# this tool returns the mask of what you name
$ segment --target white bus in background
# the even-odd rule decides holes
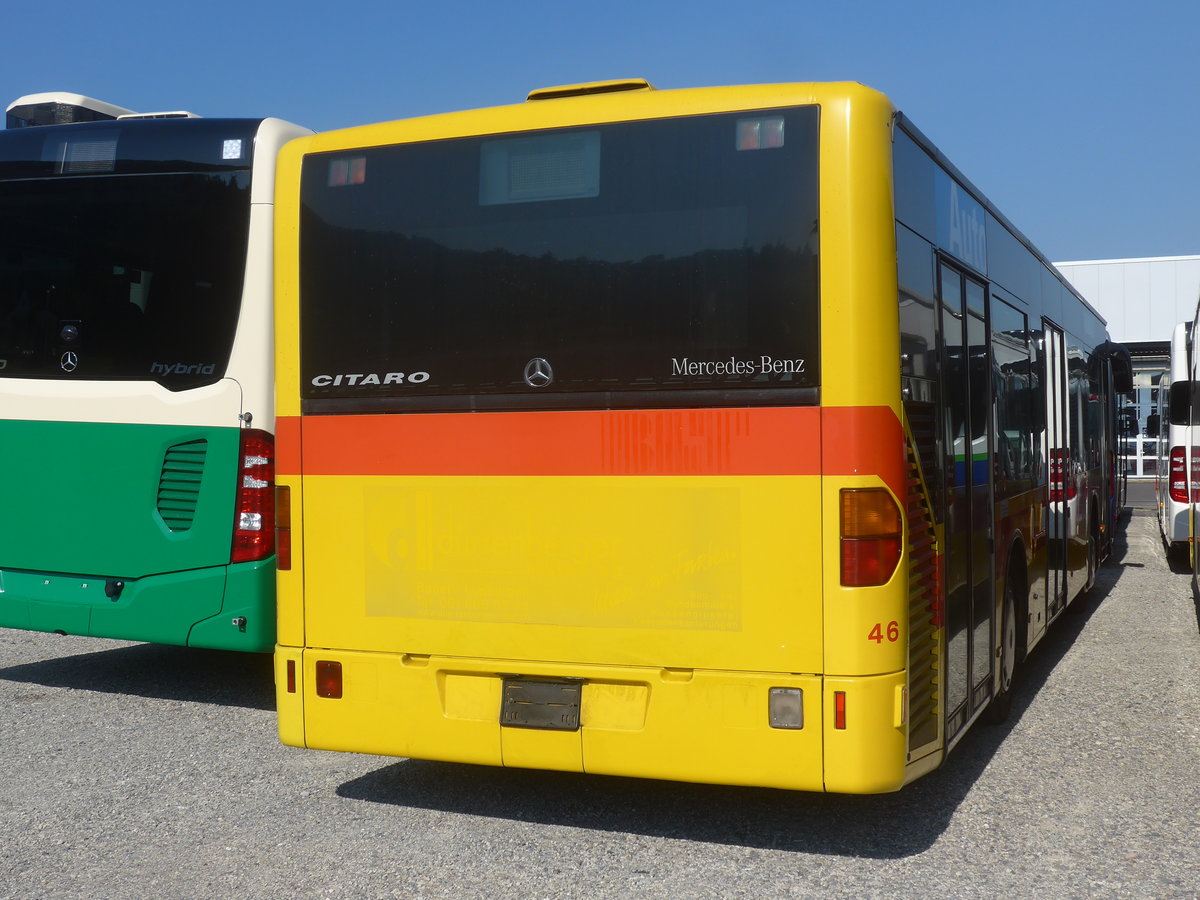
[[[1193,446],[1192,427],[1189,423],[1192,389],[1193,325],[1185,322],[1177,324],[1173,332],[1170,347],[1170,368],[1160,382],[1158,429],[1147,429],[1158,436],[1158,463],[1156,469],[1156,508],[1161,533],[1169,554],[1179,561],[1193,562],[1191,523],[1191,507],[1200,497],[1200,455]]]

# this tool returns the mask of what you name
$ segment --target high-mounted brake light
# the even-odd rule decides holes
[[[902,543],[902,520],[900,510],[890,493],[882,488],[846,489],[841,491],[841,585],[856,587],[883,585],[890,580],[901,557]]]
[[[274,441],[269,433],[255,429],[243,429],[240,438],[238,481],[235,503],[234,531],[231,562],[238,563],[264,560],[275,552],[275,528]]]
[[[739,151],[769,149],[784,147],[784,120],[782,116],[739,120],[737,124],[736,145]]]

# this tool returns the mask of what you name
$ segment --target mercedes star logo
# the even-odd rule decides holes
[[[531,387],[538,388],[545,387],[552,383],[554,376],[553,369],[547,360],[539,357],[529,361],[524,368],[524,382]]]
[[[60,358],[60,366],[63,371],[69,373],[73,372],[77,368],[79,361],[77,353],[73,351],[65,351]]]

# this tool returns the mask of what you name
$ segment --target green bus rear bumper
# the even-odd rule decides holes
[[[265,561],[215,567],[150,576],[121,583],[88,576],[0,569],[0,626],[14,628],[186,646],[257,652],[271,652],[275,642],[275,557]]]

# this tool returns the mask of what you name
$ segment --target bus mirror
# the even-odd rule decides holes
[[[1169,406],[1168,413],[1170,423],[1174,425],[1188,425],[1191,413],[1193,383],[1188,381],[1180,381],[1172,383],[1169,397]]]

